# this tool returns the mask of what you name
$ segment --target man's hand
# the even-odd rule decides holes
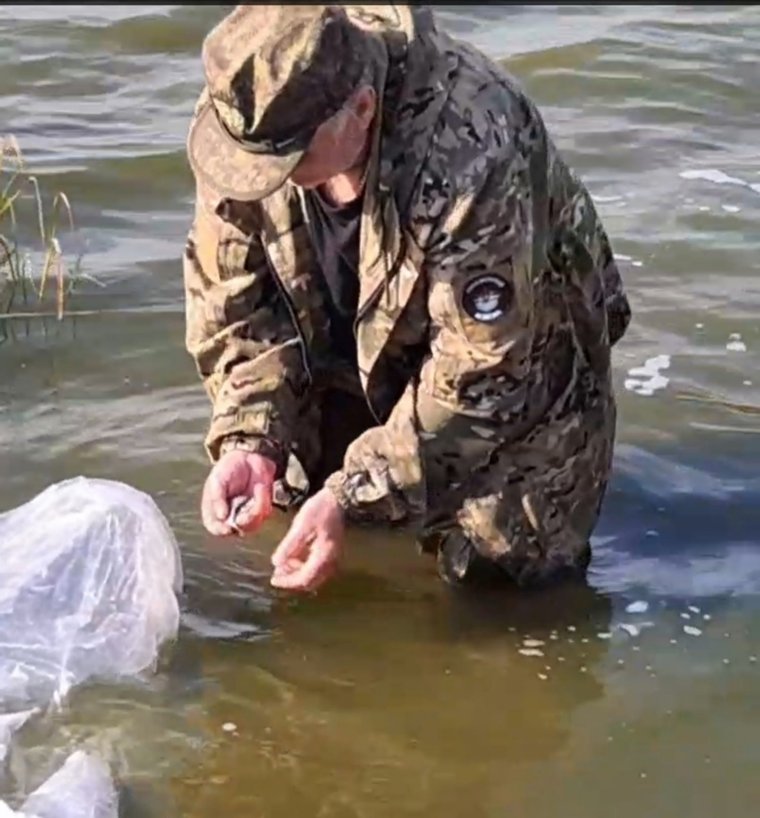
[[[342,549],[344,534],[344,519],[343,512],[334,495],[327,489],[323,489],[305,503],[297,514],[288,532],[272,556],[272,563],[275,569],[270,583],[275,587],[295,591],[314,591],[335,573]]]
[[[210,473],[205,483],[201,505],[202,519],[207,530],[215,536],[227,536],[235,530],[241,533],[249,533],[257,529],[272,512],[272,495],[276,466],[274,462],[261,455],[233,449],[222,456]],[[249,498],[235,516],[235,529],[228,522],[232,500],[238,497]]]

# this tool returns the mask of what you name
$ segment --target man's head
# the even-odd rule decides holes
[[[363,155],[377,104],[373,81],[370,34],[353,24],[341,6],[245,6],[239,6],[207,36],[202,52],[210,101],[199,111],[188,140],[190,160],[198,176],[221,195],[244,200],[261,199],[280,187],[288,179],[311,188],[356,165]]]
[[[364,159],[368,148],[372,124],[377,106],[376,91],[369,81],[360,85],[341,110],[319,126],[302,158],[289,177],[292,182],[306,188],[314,188],[336,176],[358,166]]]

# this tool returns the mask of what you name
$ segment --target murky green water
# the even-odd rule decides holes
[[[535,96],[559,145],[589,183],[614,241],[636,315],[614,359],[621,407],[615,479],[598,532],[589,588],[527,598],[460,599],[448,593],[402,535],[354,535],[343,576],[316,598],[293,600],[269,592],[268,556],[286,521],[278,519],[252,543],[219,543],[203,535],[196,507],[206,465],[200,445],[209,409],[184,348],[180,257],[194,194],[182,146],[200,78],[199,41],[222,10],[185,6],[5,6],[0,9],[0,132],[15,132],[47,191],[67,190],[81,229],[68,247],[85,250],[84,269],[104,285],[84,284],[71,307],[89,313],[61,324],[17,321],[5,328],[15,336],[0,346],[0,508],[11,508],[57,480],[78,474],[121,479],[155,495],[182,541],[187,575],[184,632],[155,677],[140,686],[79,690],[67,710],[27,731],[16,770],[34,782],[66,749],[81,743],[104,751],[125,783],[125,812],[131,816],[298,815],[326,818],[425,816],[568,818],[671,816],[750,818],[760,807],[760,690],[756,657],[760,654],[760,324],[760,96],[760,14],[756,8],[448,6],[440,22],[506,60]],[[648,603],[642,614],[625,610],[633,602]]]

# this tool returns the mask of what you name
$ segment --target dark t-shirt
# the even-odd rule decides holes
[[[305,197],[315,254],[320,268],[331,324],[331,338],[334,351],[340,358],[356,364],[356,344],[353,327],[356,315],[359,291],[358,269],[360,228],[362,205],[362,197],[346,205],[336,206],[324,199],[317,190],[305,190]]]

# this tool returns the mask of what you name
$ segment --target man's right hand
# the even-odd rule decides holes
[[[245,533],[254,532],[272,512],[272,497],[276,465],[272,460],[259,454],[233,449],[224,454],[212,469],[205,483],[201,504],[201,512],[204,525],[209,532],[216,536],[229,536],[234,530]],[[250,498],[236,516],[234,529],[227,523],[233,498],[242,497]]]

